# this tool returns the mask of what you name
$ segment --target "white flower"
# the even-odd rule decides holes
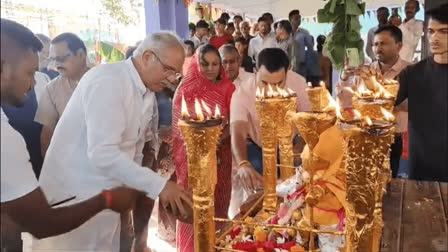
[[[276,242],[277,240],[277,244],[284,244],[285,242],[285,238],[283,237],[277,237]]]
[[[253,242],[252,238],[251,240],[251,235],[245,235],[247,236],[243,236],[242,239],[243,242],[249,242],[247,241]]]

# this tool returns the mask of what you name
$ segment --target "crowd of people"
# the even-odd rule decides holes
[[[223,131],[218,144],[218,181],[215,192],[215,216],[223,218],[234,218],[241,205],[249,196],[263,189],[262,143],[259,120],[255,107],[256,89],[272,85],[293,90],[297,95],[298,104],[297,111],[310,111],[310,105],[306,94],[307,82],[318,85],[322,80],[328,89],[332,88],[332,65],[324,49],[325,35],[315,38],[301,24],[300,10],[292,10],[287,19],[275,20],[272,14],[264,13],[253,26],[240,15],[232,17],[226,12],[214,22],[204,19],[203,8],[197,6],[199,20],[190,26],[190,40],[182,41],[172,32],[160,32],[149,35],[126,53],[126,61],[110,64],[103,64],[90,68],[86,58],[87,50],[82,40],[74,33],[63,33],[51,39],[41,34],[34,34],[27,28],[11,20],[1,19],[1,163],[2,251],[37,251],[132,251],[150,251],[146,243],[148,224],[155,200],[159,199],[159,236],[175,244],[179,252],[192,252],[194,248],[191,189],[188,184],[187,158],[184,141],[178,127],[183,99],[191,105],[197,97],[210,108],[219,107],[223,118]],[[351,110],[352,90],[372,80],[361,70],[370,69],[389,79],[398,79],[400,86],[396,106],[396,134],[390,157],[392,176],[397,178],[403,155],[409,160],[409,178],[420,180],[448,181],[447,142],[448,4],[426,11],[428,43],[431,56],[419,62],[414,62],[416,48],[423,33],[423,22],[414,19],[420,7],[416,0],[408,0],[405,4],[406,19],[402,22],[396,11],[390,16],[388,8],[382,7],[377,10],[378,25],[369,30],[366,52],[373,62],[354,67],[347,63],[334,90],[343,110]],[[293,140],[295,153],[300,153],[305,144],[298,134]],[[300,166],[301,159],[296,154],[295,165]],[[20,232],[28,232],[31,236],[24,235],[22,244]]]

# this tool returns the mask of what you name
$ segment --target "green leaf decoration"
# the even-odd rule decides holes
[[[328,52],[331,61],[335,68],[339,70],[343,69],[343,65],[346,48],[357,48],[362,63],[364,60],[364,56],[363,47],[364,43],[361,38],[360,29],[361,31],[361,25],[359,21],[359,16],[365,14],[365,3],[360,3],[359,0],[329,0],[323,9],[318,10],[317,17],[319,23],[333,23],[333,28],[325,43],[324,47]]]
[[[107,62],[112,63],[121,61],[125,59],[125,55],[120,51],[109,44],[102,42],[101,41],[100,53],[101,57],[105,58]]]

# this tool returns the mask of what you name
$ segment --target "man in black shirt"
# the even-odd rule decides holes
[[[448,4],[444,4],[435,9],[427,11],[426,15],[429,17],[428,28],[428,38],[432,56],[425,59],[414,65],[403,70],[399,76],[400,88],[396,103],[398,105],[396,110],[404,110],[409,112],[409,145],[410,179],[422,180],[443,181],[448,182],[448,172],[447,127],[448,69]]]

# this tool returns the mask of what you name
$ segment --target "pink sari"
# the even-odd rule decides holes
[[[211,109],[218,105],[223,116],[228,120],[230,115],[230,101],[235,88],[232,82],[226,76],[223,69],[221,67],[221,81],[217,84],[210,82],[200,71],[197,53],[192,58],[188,71],[182,83],[179,87],[174,98],[173,107],[173,122],[172,126],[173,146],[173,155],[176,168],[177,183],[188,189],[187,157],[184,142],[178,126],[178,122],[181,117],[181,103],[183,95],[189,107],[189,115],[196,116],[193,110],[194,98],[202,99]],[[226,218],[229,206],[231,193],[231,186],[232,160],[229,134],[223,134],[217,153],[218,161],[218,182],[215,191],[215,217]],[[179,252],[194,252],[194,247],[193,226],[182,222],[178,222],[177,233],[177,247]],[[228,125],[223,132],[228,131]]]

